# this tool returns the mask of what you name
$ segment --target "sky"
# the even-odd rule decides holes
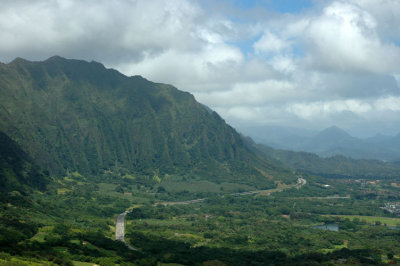
[[[266,0],[262,1],[228,0],[144,0],[140,1],[130,0],[113,1],[105,0],[0,0],[0,61],[6,64],[18,56],[29,60],[42,61],[54,55],[70,58],[101,62],[107,67],[116,69],[127,75],[140,75],[152,81],[171,84],[181,90],[191,92],[197,99],[219,113],[226,121],[241,132],[252,134],[249,129],[261,131],[267,126],[285,126],[318,130],[335,125],[344,129],[356,136],[365,137],[377,134],[396,135],[400,129],[400,0],[349,0],[345,1],[315,0]]]

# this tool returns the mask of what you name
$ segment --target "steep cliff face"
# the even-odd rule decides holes
[[[127,77],[112,69],[107,69],[99,63],[53,57],[43,62],[32,62],[21,59],[17,59],[10,63],[0,65],[0,129],[17,141],[38,164],[53,173],[61,173],[67,169],[90,173],[96,173],[115,166],[122,167],[130,171],[146,174],[157,172],[161,174],[186,172],[206,176],[210,171],[215,175],[239,176],[246,172],[262,177],[258,170],[251,171],[247,169],[250,161],[262,168],[273,169],[273,165],[261,159],[246,147],[238,133],[228,125],[216,114],[197,102],[191,94],[177,90],[173,86],[151,82],[139,76]]]

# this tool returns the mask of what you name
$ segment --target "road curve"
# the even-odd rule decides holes
[[[125,238],[125,217],[129,212],[130,211],[126,211],[118,215],[116,222],[115,239],[115,240],[122,241],[130,250],[134,250],[136,251],[138,250],[134,247],[133,247],[126,243]]]

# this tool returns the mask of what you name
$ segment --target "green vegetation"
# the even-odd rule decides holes
[[[347,218],[352,220],[353,222],[358,220],[359,221],[364,221],[367,223],[377,225],[377,224],[381,225],[385,225],[389,226],[398,227],[400,226],[400,218],[381,217],[375,216],[368,216],[350,215],[334,215],[343,218]]]
[[[356,207],[362,212],[372,212],[376,214],[382,214],[379,208],[371,210],[364,200],[343,200],[339,199],[327,201],[320,199],[290,198],[283,196],[287,191],[269,196],[219,197],[211,198],[203,202],[190,205],[158,206],[144,206],[135,210],[128,215],[127,238],[131,245],[137,247],[145,253],[152,254],[157,261],[166,262],[175,262],[183,264],[201,263],[207,260],[215,260],[231,265],[266,264],[275,263],[287,265],[293,264],[334,263],[382,263],[391,254],[399,254],[400,250],[398,243],[399,231],[387,228],[382,222],[379,226],[357,218],[351,220],[345,217],[319,215],[325,212],[336,212],[340,205],[344,212]],[[313,229],[312,225],[338,223],[341,231],[335,232]]]
[[[120,179],[118,173],[113,177],[108,172],[109,181],[101,183],[95,182],[81,174],[72,171],[66,176],[53,180],[45,193],[36,191],[27,199],[33,204],[30,208],[2,205],[2,217],[12,217],[26,225],[34,226],[31,231],[27,230],[18,240],[1,247],[6,257],[28,262],[33,256],[35,260],[64,265],[76,265],[87,262],[109,265],[119,264],[154,265],[161,263],[178,263],[184,265],[215,263],[223,263],[229,265],[248,265],[279,264],[288,265],[332,263],[370,263],[399,262],[395,255],[400,253],[398,239],[400,231],[387,228],[383,219],[389,219],[392,215],[379,208],[383,202],[400,200],[399,196],[394,198],[388,189],[390,181],[384,181],[374,187],[362,186],[356,182],[350,183],[346,180],[335,180],[304,175],[308,183],[301,188],[290,188],[270,194],[259,194],[235,197],[229,190],[207,191],[211,187],[217,187],[223,184],[203,183],[194,191],[187,191],[185,186],[159,189],[168,182],[152,186],[139,183],[136,179],[128,178]],[[133,206],[132,212],[128,214],[126,228],[127,232],[126,239],[132,245],[139,248],[139,252],[131,251],[122,243],[113,241],[116,215]],[[154,206],[155,202],[197,198],[201,196],[208,197],[204,202],[188,205]],[[340,228],[339,233],[310,228],[312,226],[327,223],[338,223]],[[343,216],[349,214],[369,215],[382,218],[378,225],[361,218]],[[346,196],[350,198],[323,198],[334,195]],[[328,189],[321,184],[330,184]],[[56,194],[61,189],[67,192]],[[363,193],[368,188],[369,194]],[[190,186],[194,183],[187,181]],[[119,186],[123,191],[118,192]]]
[[[33,161],[19,146],[19,145],[2,132],[0,130],[0,201],[18,200],[18,195],[28,193],[32,188],[42,190],[44,189],[49,180],[48,176],[42,172],[38,166]]]
[[[7,65],[0,65],[0,94],[2,98],[0,112],[0,145],[0,265],[163,265],[264,265],[369,264],[400,263],[399,230],[391,230],[390,226],[397,225],[399,218],[381,208],[386,203],[400,201],[395,175],[387,174],[390,168],[364,168],[363,161],[342,161],[351,168],[343,167],[336,173],[329,161],[321,165],[306,156],[302,159],[310,164],[309,168],[302,168],[288,162],[291,155],[284,159],[273,156],[265,160],[215,113],[196,102],[190,94],[181,92],[169,85],[152,83],[140,77],[126,77],[113,70],[107,70],[100,64],[54,57],[44,62],[30,62],[18,59]],[[126,241],[138,251],[129,249],[123,242],[114,240],[116,217],[126,210],[131,210],[126,219]],[[366,171],[381,171],[383,179],[370,183],[362,178]],[[332,223],[339,225],[339,232],[326,231],[312,227]],[[181,204],[193,199],[204,199],[194,204]],[[340,179],[324,178],[332,174],[341,174]],[[293,154],[293,161],[301,160],[301,154]],[[354,173],[351,169],[358,164],[362,165]],[[285,168],[285,162],[298,170]],[[250,195],[240,192],[259,192]]]
[[[65,59],[60,57],[53,57],[43,62],[31,62],[19,59],[7,64],[0,64],[0,94],[2,98],[2,108],[0,108],[0,129],[20,144],[29,155],[44,169],[55,175],[61,175],[68,171],[76,171],[86,175],[98,176],[109,170],[140,179],[151,177],[157,183],[169,175],[175,175],[185,178],[195,177],[211,181],[226,182],[243,182],[255,186],[268,186],[272,184],[268,177],[285,178],[287,182],[295,181],[295,177],[290,172],[263,159],[247,148],[239,134],[222,120],[218,115],[197,102],[191,94],[180,91],[169,85],[151,82],[139,76],[127,77],[114,70],[107,69],[99,63]]]

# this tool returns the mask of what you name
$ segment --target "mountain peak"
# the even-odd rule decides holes
[[[348,138],[352,136],[342,129],[336,126],[332,126],[328,128],[327,128],[320,132],[317,136],[320,137],[334,139]]]
[[[41,63],[56,62],[60,62],[68,60],[68,59],[62,57],[57,55],[55,55],[42,62],[43,61],[32,61],[19,57],[17,57],[12,61],[8,64],[19,64],[36,63]]]
[[[321,131],[322,132],[320,133],[325,132],[340,133],[349,135],[346,131],[342,129],[337,126],[333,125],[333,126],[327,128]]]
[[[50,57],[46,60],[42,62],[45,63],[76,63],[96,65],[100,66],[103,68],[105,68],[103,64],[93,60],[89,62],[90,61],[74,59],[69,59],[56,55],[51,57]],[[42,63],[41,61],[40,63]]]
[[[68,60],[66,58],[56,55],[54,56],[53,56],[44,61],[45,62],[56,62]]]
[[[29,62],[31,62],[27,60],[20,57],[16,57],[14,60],[9,63],[10,64],[15,64],[13,65],[18,64],[24,64]]]

